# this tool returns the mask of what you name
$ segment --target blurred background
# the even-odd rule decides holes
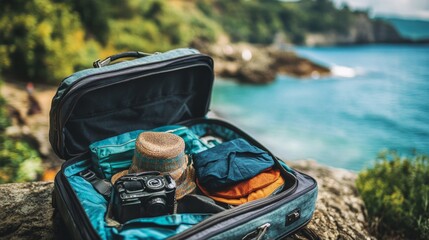
[[[8,1],[0,0],[0,76],[1,80],[0,117],[0,183],[42,180],[52,180],[62,162],[52,152],[48,139],[50,102],[60,81],[74,72],[91,67],[93,61],[123,51],[137,50],[150,53],[181,47],[193,47],[214,57],[217,75],[213,91],[211,110],[248,131],[282,158],[289,160],[313,159],[326,165],[358,171],[368,166],[380,151],[392,149],[404,154],[429,153],[429,3],[424,0],[394,0],[390,1],[350,0],[334,0],[268,1],[249,0],[231,1],[224,0],[182,1],[127,0],[121,1],[103,0],[22,0]]]

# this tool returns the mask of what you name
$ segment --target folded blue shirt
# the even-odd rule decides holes
[[[216,191],[233,185],[239,182],[252,178],[258,174],[274,165],[274,160],[267,152],[249,144],[248,142],[243,139],[240,138],[227,142],[221,144],[202,152],[195,154],[193,159],[196,173],[199,183],[209,191]]]

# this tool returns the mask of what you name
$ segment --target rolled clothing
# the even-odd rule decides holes
[[[249,193],[247,196],[239,196],[235,198],[232,196],[223,196],[225,197],[215,196],[220,194],[218,193],[210,193],[209,191],[199,184],[198,179],[196,180],[197,185],[201,191],[207,196],[218,202],[224,203],[235,206],[266,197],[270,196],[278,192],[283,189],[285,181],[284,181],[283,177],[280,176],[273,182],[266,186]],[[237,186],[232,186],[226,191],[235,192],[238,190],[233,189]],[[259,175],[255,177],[256,179]]]
[[[274,160],[267,152],[249,144],[246,140],[239,138],[228,142],[223,143],[205,151],[195,154],[193,158],[197,177],[200,185],[209,191],[217,191],[236,184],[237,183],[252,178],[267,169],[272,167],[274,164]]]
[[[271,168],[262,172],[251,179],[240,182],[235,185],[226,188],[218,191],[211,191],[209,196],[212,196],[229,199],[235,199],[243,197],[246,197],[253,192],[267,187],[281,178],[280,170]]]

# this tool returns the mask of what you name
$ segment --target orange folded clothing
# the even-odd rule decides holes
[[[284,179],[280,175],[280,171],[276,169],[272,169],[270,168],[250,179],[239,183],[223,190],[214,192],[210,192],[199,184],[198,179],[196,183],[202,192],[209,197],[216,201],[226,203],[232,205],[238,205],[262,198],[266,197],[272,194],[284,185]]]

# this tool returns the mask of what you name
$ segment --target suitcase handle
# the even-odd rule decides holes
[[[142,52],[138,51],[128,51],[130,52],[125,52],[113,55],[106,58],[102,60],[99,59],[93,62],[93,66],[94,68],[98,68],[103,67],[108,65],[112,62],[122,58],[137,58],[144,57],[152,55],[152,54]]]

